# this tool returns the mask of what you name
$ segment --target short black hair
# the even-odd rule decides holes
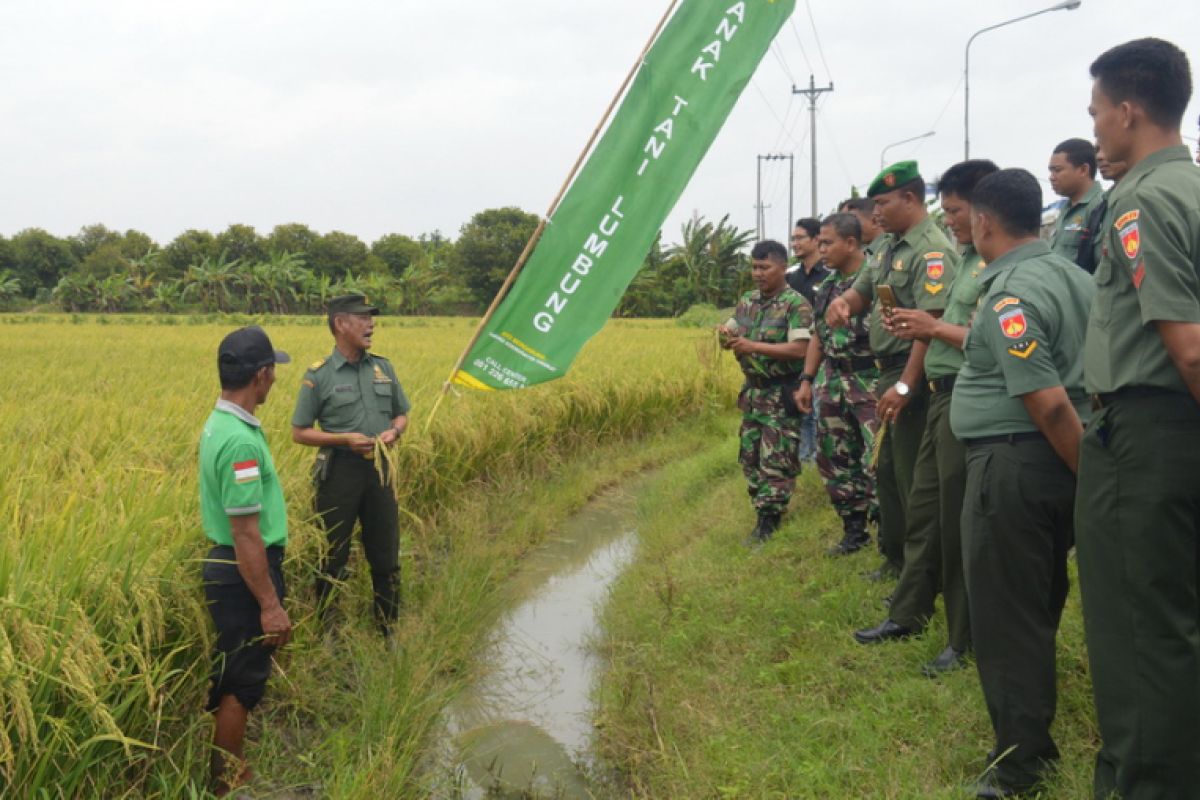
[[[975,212],[993,216],[1004,231],[1013,236],[1037,235],[1040,231],[1042,208],[1042,189],[1036,178],[1026,170],[1018,168],[1009,168],[997,171],[981,179],[970,194],[970,201]]]
[[[266,367],[250,367],[219,362],[218,367],[221,390],[241,390],[250,384],[259,370]]]
[[[846,200],[839,206],[839,210],[850,212],[856,212],[865,214],[869,216],[873,213],[876,204],[873,198],[865,197],[854,197]]]
[[[1149,118],[1163,128],[1179,128],[1192,94],[1192,80],[1189,62],[1185,53],[1175,45],[1164,40],[1149,37],[1130,41],[1112,48],[1100,55],[1090,66],[1090,75],[1099,82],[1101,90],[1114,102],[1135,101],[1143,106]]]
[[[797,220],[794,227],[804,229],[807,234],[812,238],[816,238],[819,234],[821,223],[819,219],[811,218],[802,218]]]
[[[773,240],[764,240],[755,244],[751,251],[751,260],[773,260],[786,265],[788,260],[788,256],[787,251],[783,245],[777,241]]]
[[[989,159],[970,159],[955,164],[948,168],[940,177],[937,184],[938,191],[943,197],[953,194],[970,201],[971,194],[981,179],[998,171],[999,167]]]
[[[1072,166],[1078,167],[1086,164],[1089,168],[1089,177],[1094,179],[1097,171],[1096,150],[1093,142],[1080,138],[1071,138],[1060,143],[1053,149],[1052,154],[1063,153]]]
[[[862,226],[858,216],[850,212],[844,212],[828,216],[821,222],[822,226],[828,226],[832,228],[839,238],[846,239],[852,238],[861,243],[862,237]]]
[[[918,176],[912,180],[898,186],[893,190],[899,194],[911,193],[924,204],[926,189],[926,185],[923,177]]]

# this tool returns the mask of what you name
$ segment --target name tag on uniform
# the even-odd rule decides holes
[[[334,387],[334,392],[352,392],[355,390],[355,386],[350,384],[340,385]]]

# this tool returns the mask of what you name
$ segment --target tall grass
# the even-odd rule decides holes
[[[198,434],[216,396],[215,346],[234,320],[206,320],[178,326],[152,318],[36,317],[8,321],[0,340],[7,380],[0,385],[0,631],[0,795],[19,797],[202,797],[207,755],[207,720],[202,713],[210,633],[199,585],[199,560],[205,551],[198,515],[196,460]],[[414,405],[413,432],[399,453],[407,609],[401,623],[402,656],[384,650],[363,623],[334,647],[324,645],[312,622],[308,584],[324,539],[311,519],[310,450],[290,444],[289,422],[296,389],[307,364],[328,354],[331,340],[319,321],[280,322],[262,319],[276,346],[291,353],[296,363],[278,368],[278,382],[261,414],[288,500],[292,539],[285,570],[293,596],[288,605],[298,630],[253,733],[271,792],[291,784],[330,797],[390,796],[419,791],[418,766],[426,732],[467,668],[498,585],[514,560],[553,524],[552,514],[584,499],[604,477],[636,469],[651,455],[618,444],[706,414],[732,395],[734,372],[713,354],[708,334],[659,323],[615,322],[588,347],[568,379],[535,390],[451,398],[427,433],[423,419],[470,327],[463,320],[383,320],[376,334],[377,351],[391,358]],[[349,614],[366,619],[368,590],[360,568],[346,594]],[[689,445],[668,435],[657,444],[660,452]]]

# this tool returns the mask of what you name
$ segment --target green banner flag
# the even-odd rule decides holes
[[[642,264],[663,221],[674,206],[774,38],[794,8],[795,0],[684,0],[652,46],[614,118],[549,221],[525,267],[453,377],[453,382],[481,390],[523,388],[562,377],[586,341],[601,329]]]

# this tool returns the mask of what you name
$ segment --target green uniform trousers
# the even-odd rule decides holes
[[[962,557],[961,526],[966,473],[964,445],[953,435],[950,425],[951,391],[939,391],[930,395],[926,427],[919,449],[906,513],[907,531],[904,546],[904,565],[894,593],[889,618],[914,630],[921,630],[934,612],[934,601],[939,589],[943,594],[950,646],[960,653],[971,648],[970,624]]]
[[[915,464],[926,422],[928,394],[923,384],[911,387],[910,401],[896,419],[889,421],[881,447],[876,473],[876,494],[880,509],[879,548],[889,566],[899,572],[903,564],[906,527],[907,499],[911,489]],[[900,378],[903,371],[903,366],[883,371],[877,386],[877,397],[881,398]]]
[[[1021,790],[1031,787],[1042,777],[1047,762],[1057,759],[1059,753],[1049,731],[1056,712],[1056,635],[1068,591],[1067,558],[1072,543],[1075,478],[1047,441],[1040,439],[969,446],[963,519],[964,566],[978,673],[995,736],[998,780],[1006,788]]]
[[[1175,393],[1137,397],[1120,396],[1093,416],[1085,432],[1081,452],[1077,514],[1079,535],[1078,562],[1088,651],[1103,744],[1095,765],[1095,797],[1106,798],[1115,790],[1126,800],[1200,797],[1200,599],[1197,592],[1200,567],[1200,408],[1190,396]]]
[[[361,541],[370,570],[373,588],[373,607],[377,622],[385,628],[398,614],[400,585],[398,508],[394,492],[380,480],[374,461],[348,452],[335,451],[326,476],[316,488],[316,509],[328,538],[328,551],[319,566],[316,584],[318,607],[327,609],[336,583],[345,579],[352,535],[356,522],[361,523]]]

